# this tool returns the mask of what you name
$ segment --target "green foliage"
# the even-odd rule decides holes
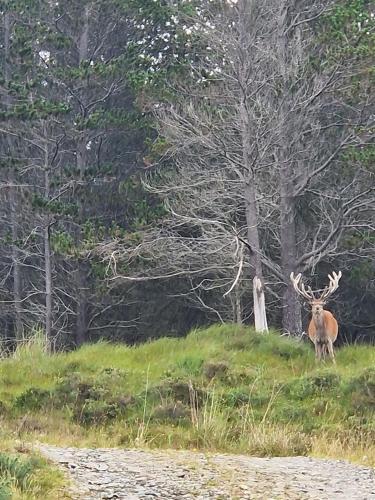
[[[375,368],[367,368],[360,373],[360,375],[352,378],[349,382],[346,387],[346,392],[350,394],[351,403],[354,408],[358,410],[364,410],[371,409],[375,412]]]
[[[8,484],[8,481],[3,479],[1,480],[0,481],[0,500],[8,500],[12,498],[12,494]]]
[[[190,46],[190,51],[194,51],[199,42],[199,37],[194,37],[193,33],[188,34],[184,27],[194,23],[194,18],[196,14],[195,7],[203,8],[200,2],[191,1],[174,4],[166,2],[157,2],[150,0],[131,0],[126,3],[129,15],[132,19],[137,29],[131,41],[127,46],[125,55],[128,81],[134,90],[138,92],[147,90],[162,96],[166,91],[165,81],[175,77],[189,77],[189,61],[186,55],[186,47]],[[169,35],[167,39],[163,36],[166,30]],[[147,18],[147,23],[143,22]]]
[[[148,130],[151,126],[151,122],[149,118],[135,111],[130,112],[119,109],[115,109],[109,112],[103,109],[97,109],[87,117],[76,116],[75,119],[77,130],[94,129],[109,127],[116,127],[120,129],[123,128],[129,133],[129,131],[134,130],[139,131],[143,129]]]
[[[203,387],[199,387],[196,383],[194,386],[192,382],[181,379],[168,378],[161,383],[150,389],[149,394],[155,401],[159,402],[165,400],[171,400],[174,402],[178,401],[188,406],[192,404],[194,399],[201,404],[207,397],[207,392]]]
[[[375,24],[375,20],[373,14],[373,3],[368,0],[341,0],[334,5],[324,17],[324,22],[329,26],[329,36],[336,40],[336,51],[349,51],[360,56],[371,55],[370,51],[375,39],[373,29]]]
[[[119,192],[123,195],[127,202],[127,212],[131,223],[130,225],[133,232],[161,219],[167,213],[163,203],[159,198],[145,193],[139,176],[133,176],[123,181],[119,185]]]
[[[41,463],[35,459],[22,460],[17,457],[2,453],[0,453],[0,477],[2,478],[9,477],[9,480],[14,482],[17,487],[22,490],[26,489],[32,473]]]
[[[288,385],[286,389],[290,396],[294,399],[304,399],[311,396],[314,396],[326,393],[339,386],[340,378],[337,374],[327,371],[323,371],[319,373],[311,376],[306,376],[299,379],[295,380]]]
[[[374,265],[372,260],[364,260],[353,266],[350,272],[350,279],[352,283],[357,284],[366,283],[375,277],[375,272]],[[364,242],[372,245],[375,241],[375,235],[365,233],[356,238],[354,236],[346,243],[353,245],[359,246],[359,243],[363,244]]]
[[[335,67],[339,63],[351,69],[347,72],[346,83],[343,87],[341,92],[345,100],[352,105],[356,103],[364,103],[375,82],[374,66],[372,62],[375,46],[375,19],[372,2],[368,0],[339,0],[333,6],[323,18],[320,28],[320,39],[322,47],[325,52],[325,66]],[[342,163],[342,175],[351,175],[353,164],[370,171],[373,171],[373,146],[370,144],[366,146],[350,148],[341,155]],[[371,133],[362,126],[357,132],[359,136]]]
[[[189,375],[198,375],[201,371],[204,360],[203,358],[194,356],[187,356],[176,363],[176,367],[179,373],[181,370],[184,374]]]
[[[233,407],[240,407],[248,404],[253,401],[252,400],[250,392],[245,390],[242,388],[236,388],[238,389],[229,390],[225,396],[225,402],[228,406]]]
[[[52,213],[71,216],[77,215],[78,211],[78,208],[76,204],[57,200],[52,201],[38,194],[34,193],[32,196],[32,205],[34,209],[41,209],[47,213]]]
[[[88,220],[84,223],[83,228],[83,237],[87,245],[91,245],[96,243],[101,240],[105,237],[105,230],[104,226],[100,225],[94,224],[94,222],[90,220]]]
[[[170,146],[166,139],[160,136],[156,139],[146,138],[145,144],[148,148],[149,152],[149,157],[151,164],[158,160],[167,152]]]
[[[49,117],[65,114],[70,112],[70,108],[67,104],[59,102],[48,101],[41,99],[31,102],[23,102],[19,104],[15,104],[11,109],[5,112],[4,111],[0,113],[0,119],[8,119],[10,118],[28,121],[28,120],[45,119]],[[19,95],[25,88],[21,85],[16,85],[14,82],[11,86],[11,94],[15,94]]]
[[[73,236],[68,233],[64,231],[60,231],[56,230],[51,235],[51,246],[54,252],[63,255],[72,255],[76,248],[74,241]]]
[[[54,469],[42,459],[34,455],[29,456],[0,452],[0,500],[9,500],[13,498],[60,498],[63,475],[60,471]],[[60,491],[59,495],[56,490]]]
[[[166,403],[156,407],[153,412],[152,417],[153,421],[166,422],[180,422],[183,420],[187,420],[190,416],[191,412],[190,408],[179,401],[176,402]]]
[[[54,388],[48,391],[44,390],[29,389],[15,399],[14,407],[28,411],[44,408],[67,409],[72,420],[84,425],[97,425],[106,423],[122,414],[133,401],[132,398],[120,394],[116,395],[116,386],[122,381],[126,374],[123,370],[108,368],[101,371],[95,376],[85,377],[76,372],[70,370],[78,365],[71,364],[69,369],[64,370],[67,374],[58,380]]]
[[[31,410],[39,410],[45,407],[46,403],[50,400],[50,392],[46,390],[31,387],[25,391],[15,398],[14,405],[15,408],[21,409],[26,411]]]
[[[104,262],[96,261],[92,261],[91,264],[91,270],[95,278],[102,281],[106,278],[107,272],[107,267]]]
[[[120,415],[122,408],[115,403],[107,403],[106,401],[94,400],[89,400],[81,407],[75,406],[72,417],[77,422],[84,425],[102,425],[114,419]]]
[[[348,148],[342,156],[342,160],[346,163],[355,164],[361,165],[362,167],[372,171],[374,170],[375,160],[375,146],[371,144],[362,148],[357,146]]]

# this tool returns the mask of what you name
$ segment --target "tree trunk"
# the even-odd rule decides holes
[[[88,300],[87,296],[88,284],[87,282],[88,276],[85,263],[77,259],[75,277],[76,282],[77,298],[76,320],[75,339],[78,346],[82,345],[86,341],[87,327],[87,308]],[[80,179],[83,183],[87,160],[86,142],[84,138],[79,141],[77,152],[77,166],[79,170]],[[84,200],[82,195],[78,204],[79,222],[83,225],[85,213]],[[79,232],[77,240],[78,246],[82,241],[82,236]]]
[[[47,215],[44,230],[44,249],[45,281],[45,305],[46,309],[45,314],[45,333],[46,343],[48,347],[50,351],[52,336],[53,312],[52,291],[52,262],[51,255],[50,232],[50,226],[51,222],[49,214]],[[49,156],[48,144],[46,140],[45,147],[45,161],[44,165],[45,183],[45,199],[49,200],[50,192],[50,179]],[[47,131],[45,126],[45,137],[47,137]]]
[[[16,180],[13,169],[11,171],[10,180],[11,186],[9,191],[10,199],[11,228],[12,240],[12,256],[13,278],[13,295],[15,318],[15,336],[16,340],[23,340],[22,308],[22,279],[20,258],[20,254],[17,241],[19,237],[18,226],[18,196],[16,184]]]
[[[52,268],[51,257],[50,234],[50,227],[48,223],[44,230],[44,242],[45,264],[45,304],[46,308],[45,319],[45,335],[48,347],[51,345],[52,333],[52,323],[53,319],[52,312]]]
[[[253,290],[253,306],[256,331],[268,331],[265,306],[263,274],[258,224],[258,210],[256,198],[255,178],[253,172],[253,166],[251,160],[251,149],[252,147],[250,137],[251,132],[245,102],[240,103],[240,112],[242,139],[243,157],[243,164],[246,177],[244,191],[246,220],[247,228],[247,237],[250,249],[250,260],[253,271],[253,277],[257,284],[257,291]],[[262,311],[260,315],[260,304],[263,304]]]
[[[283,89],[281,96],[282,102],[280,106],[279,127],[279,153],[278,157],[279,171],[280,215],[280,230],[281,266],[286,288],[283,293],[282,312],[282,320],[283,330],[295,334],[302,331],[301,316],[301,306],[297,295],[294,290],[290,280],[290,273],[295,270],[295,265],[297,258],[296,220],[295,205],[295,200],[293,193],[295,177],[289,154],[288,113],[288,97],[292,91],[289,87],[290,81],[294,70],[288,66],[288,29],[290,25],[290,0],[283,0],[280,4],[278,23],[278,45],[280,72],[283,82]]]
[[[78,259],[75,275],[76,282],[77,296],[76,322],[75,333],[75,339],[78,346],[83,344],[86,340],[87,330],[87,303],[88,305],[87,292],[88,288],[87,279],[86,265]],[[90,8],[90,4],[84,5],[83,22],[83,28],[78,43],[79,65],[88,59],[89,26]],[[77,142],[77,166],[80,180],[83,184],[87,163],[87,134],[83,130]],[[81,196],[78,203],[79,217],[80,224],[84,223],[84,216],[85,212],[83,195]],[[81,241],[81,235],[79,235],[77,243],[79,245]],[[85,109],[81,112],[85,113]]]
[[[23,336],[22,311],[22,279],[20,259],[18,244],[19,233],[18,228],[19,221],[18,214],[18,195],[16,174],[13,167],[11,167],[9,178],[10,187],[9,190],[10,218],[12,241],[12,248],[11,253],[13,273],[13,294],[15,321],[15,336],[16,340],[22,340]],[[11,24],[10,13],[4,13],[4,66],[3,66],[5,85],[5,104],[7,108],[10,106],[10,97],[7,91],[8,85],[10,81],[10,69],[9,65],[10,57],[10,36]],[[7,157],[12,158],[13,142],[12,138],[8,135],[6,140],[7,148]]]
[[[254,182],[254,179],[250,179],[245,186],[246,219],[247,227],[247,236],[248,242],[251,248],[251,255],[250,259],[253,270],[254,276],[257,276],[263,282],[263,274],[261,258],[260,244],[258,226],[258,221],[256,197]]]
[[[241,296],[241,284],[240,279],[239,279],[234,288],[234,299],[233,303],[234,317],[235,322],[239,325],[243,325],[243,316]],[[244,254],[243,256],[244,248],[242,244],[239,249],[239,257],[241,261],[242,262],[243,262]]]
[[[87,333],[87,306],[88,302],[87,297],[87,276],[85,263],[77,261],[76,277],[75,275],[77,290],[77,299],[76,322],[75,340],[78,347],[86,341]]]
[[[281,265],[283,272],[286,287],[283,294],[283,299],[282,320],[283,330],[294,334],[298,334],[302,332],[301,311],[301,305],[298,297],[292,285],[290,278],[290,272],[296,271],[295,266],[297,257],[296,252],[297,248],[296,235],[295,208],[295,203],[294,198],[285,193],[288,176],[288,169],[285,169],[281,176],[281,198],[280,207]]]
[[[256,197],[256,188],[254,171],[252,135],[252,125],[248,110],[249,86],[248,78],[249,68],[249,56],[240,60],[239,73],[239,85],[240,99],[238,107],[241,134],[242,150],[244,191],[245,208],[247,231],[247,237],[250,250],[250,261],[253,272],[253,278],[259,280],[261,292],[264,300],[264,286],[258,223],[258,209]],[[249,27],[244,23],[239,23],[240,35],[239,40],[242,51],[247,54],[248,44],[248,31]],[[251,16],[253,5],[245,1],[238,6],[243,16]],[[257,314],[256,329],[259,325],[258,310],[258,294],[254,294],[253,297],[254,317]]]

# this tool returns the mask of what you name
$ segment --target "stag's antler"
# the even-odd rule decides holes
[[[307,290],[301,279],[302,276],[300,272],[295,278],[293,271],[290,275],[290,278],[293,284],[295,291],[309,301],[315,300],[324,301],[337,290],[339,281],[342,275],[341,270],[337,273],[332,271],[332,276],[328,275],[330,281],[329,285],[325,287],[319,298],[318,299],[315,295],[316,292],[311,291],[313,290],[308,285]]]
[[[300,273],[295,277],[293,272],[291,272],[290,277],[291,280],[294,288],[296,292],[308,300],[308,301],[315,300],[315,296],[310,286],[307,290],[306,290],[305,286],[301,280],[302,275]]]
[[[342,274],[341,270],[337,273],[332,271],[332,276],[328,275],[330,281],[329,285],[325,288],[321,295],[319,300],[320,300],[324,301],[338,289],[339,284],[338,284]]]

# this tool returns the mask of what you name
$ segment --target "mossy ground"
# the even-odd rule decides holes
[[[31,342],[21,348],[11,357],[0,362],[0,437],[7,435],[21,442],[43,441],[60,445],[95,446],[138,446],[184,448],[254,454],[260,456],[309,454],[349,459],[375,466],[375,348],[367,346],[343,347],[337,351],[337,365],[315,363],[312,345],[272,333],[260,336],[249,328],[225,325],[196,331],[182,339],[166,338],[133,347],[103,343],[84,346],[76,351],[49,356],[44,353],[41,342]]]

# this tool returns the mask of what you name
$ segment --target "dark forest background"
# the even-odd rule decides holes
[[[253,323],[252,278],[256,273],[265,285],[268,323],[278,329],[300,335],[309,315],[290,285],[289,272],[302,272],[312,288],[324,288],[331,270],[342,270],[343,278],[330,306],[341,327],[341,342],[375,341],[375,207],[374,78],[375,4],[369,1],[240,0],[236,1],[68,0],[15,0],[1,2],[0,159],[0,337],[7,347],[42,328],[52,347],[71,347],[102,338],[132,343],[165,335],[183,335],[194,327],[219,322]]]

